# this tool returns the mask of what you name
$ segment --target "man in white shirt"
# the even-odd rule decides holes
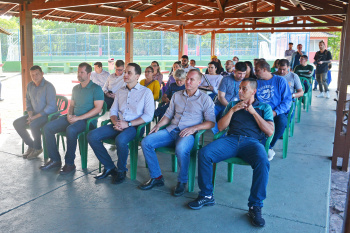
[[[101,62],[97,62],[95,63],[94,64],[94,72],[91,73],[91,81],[98,85],[102,88],[107,80],[108,76],[110,75],[108,71],[103,70]]]
[[[135,63],[129,63],[125,70],[125,74],[123,78],[126,84],[115,94],[115,100],[110,110],[110,117],[112,124],[105,125],[90,132],[87,136],[88,141],[96,156],[104,166],[104,171],[96,176],[95,179],[103,179],[112,174],[112,183],[117,184],[121,183],[125,180],[127,168],[126,167],[129,149],[128,148],[128,143],[134,139],[136,135],[138,126],[146,122],[151,122],[154,114],[154,102],[153,95],[150,89],[139,84],[138,80],[141,74],[141,67]],[[102,140],[109,139],[111,138],[115,139],[118,157],[117,168],[115,165],[103,144]]]
[[[105,101],[107,105],[107,109],[110,109],[113,103],[115,96],[115,94],[119,88],[120,89],[124,84],[124,78],[123,80],[124,74],[124,66],[125,64],[123,60],[117,60],[115,64],[115,73],[110,75],[104,85],[102,89],[104,93],[105,97]]]
[[[187,74],[189,70],[194,69],[195,69],[195,68],[189,65],[189,59],[187,55],[183,55],[181,58],[181,63],[182,69],[184,69]]]

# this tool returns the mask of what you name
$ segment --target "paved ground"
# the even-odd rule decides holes
[[[315,98],[310,113],[302,112],[301,123],[296,124],[294,137],[290,138],[289,150],[287,159],[282,160],[282,140],[276,146],[276,157],[271,163],[271,169],[268,187],[268,194],[263,211],[267,224],[263,229],[257,229],[251,226],[246,215],[248,198],[252,172],[248,166],[235,166],[234,184],[226,182],[227,167],[224,163],[219,163],[215,195],[217,206],[204,208],[199,211],[188,210],[186,203],[197,197],[198,187],[196,183],[195,193],[187,193],[182,197],[176,198],[169,195],[176,182],[176,174],[172,173],[169,156],[160,154],[159,159],[166,182],[166,186],[145,192],[137,189],[137,185],[146,181],[149,177],[141,151],[139,151],[138,173],[135,182],[129,179],[121,185],[111,185],[109,180],[97,182],[92,177],[97,174],[98,162],[90,148],[89,152],[88,170],[81,170],[80,158],[76,158],[77,170],[74,174],[62,177],[55,172],[42,172],[37,168],[43,163],[43,157],[33,161],[23,160],[20,154],[20,137],[13,131],[12,120],[21,115],[21,78],[17,76],[3,82],[3,97],[6,101],[0,102],[0,111],[2,123],[2,134],[0,134],[0,174],[2,178],[0,182],[0,232],[7,232],[140,232],[257,232],[340,232],[341,218],[348,174],[334,171],[331,178],[331,162],[328,158],[332,154],[335,114],[335,101]],[[72,86],[71,81],[77,75],[64,75],[48,74],[47,79],[55,84],[58,93],[70,93]],[[206,142],[210,142],[212,134],[206,133]],[[118,159],[114,150],[109,150],[114,159]],[[330,186],[335,197],[330,201]],[[329,216],[329,206],[335,210]],[[329,219],[336,224],[329,226]],[[333,88],[332,98],[335,97]]]

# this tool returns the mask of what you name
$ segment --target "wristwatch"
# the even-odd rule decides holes
[[[131,121],[129,121],[127,122],[129,127],[133,126],[132,125]]]

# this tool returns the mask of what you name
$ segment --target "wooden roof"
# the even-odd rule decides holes
[[[131,17],[135,28],[148,30],[167,31],[178,31],[181,24],[187,33],[198,34],[205,34],[214,30],[218,33],[229,33],[266,32],[305,31],[305,27],[309,31],[339,31],[344,22],[349,0],[182,0],[178,1],[166,0],[133,0],[129,1],[117,0],[113,1],[101,0],[32,0],[28,5],[28,9],[33,11],[33,18],[50,20],[117,27],[124,27],[127,18]],[[19,5],[23,0],[0,0],[0,15],[19,16]],[[294,17],[287,21],[274,23],[276,18],[286,16]],[[272,23],[263,23],[258,20],[270,17]]]

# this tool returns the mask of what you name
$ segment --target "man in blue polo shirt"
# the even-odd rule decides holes
[[[273,114],[275,126],[275,133],[270,145],[270,149],[268,154],[269,160],[272,160],[275,154],[273,148],[278,139],[282,136],[287,125],[288,119],[288,114],[291,106],[292,100],[292,94],[290,88],[286,79],[282,77],[277,75],[271,74],[270,70],[270,66],[267,62],[263,60],[259,60],[255,67],[255,73],[258,78],[258,85],[256,95],[257,99],[261,102],[269,104],[273,110]]]
[[[89,64],[84,62],[79,65],[78,70],[78,79],[80,83],[73,88],[72,97],[67,115],[59,118],[46,124],[44,128],[44,134],[46,138],[46,144],[48,153],[50,160],[39,168],[42,170],[48,170],[57,167],[61,167],[61,158],[57,148],[55,137],[56,133],[65,131],[67,139],[67,149],[65,157],[65,164],[61,169],[60,174],[65,175],[75,170],[75,164],[74,164],[77,141],[78,134],[84,131],[86,127],[86,123],[88,119],[95,116],[100,113],[104,102],[104,94],[101,87],[91,81],[90,76],[93,68]],[[92,128],[96,128],[97,120],[89,127]]]
[[[261,215],[261,209],[263,205],[263,201],[266,197],[266,189],[268,181],[269,168],[270,166],[265,149],[261,142],[267,136],[271,136],[274,131],[273,115],[271,107],[267,104],[262,103],[254,98],[257,88],[257,81],[253,78],[248,78],[241,81],[239,92],[240,101],[233,101],[228,104],[225,110],[224,115],[218,123],[219,130],[221,131],[229,127],[228,136],[216,140],[206,146],[199,151],[198,158],[198,182],[200,190],[198,198],[187,205],[191,208],[197,210],[205,206],[211,206],[215,204],[213,193],[212,175],[213,173],[213,164],[234,157],[239,157],[252,166],[253,170],[253,178],[250,196],[248,200],[249,214],[253,225],[258,226],[264,226],[265,222]]]

